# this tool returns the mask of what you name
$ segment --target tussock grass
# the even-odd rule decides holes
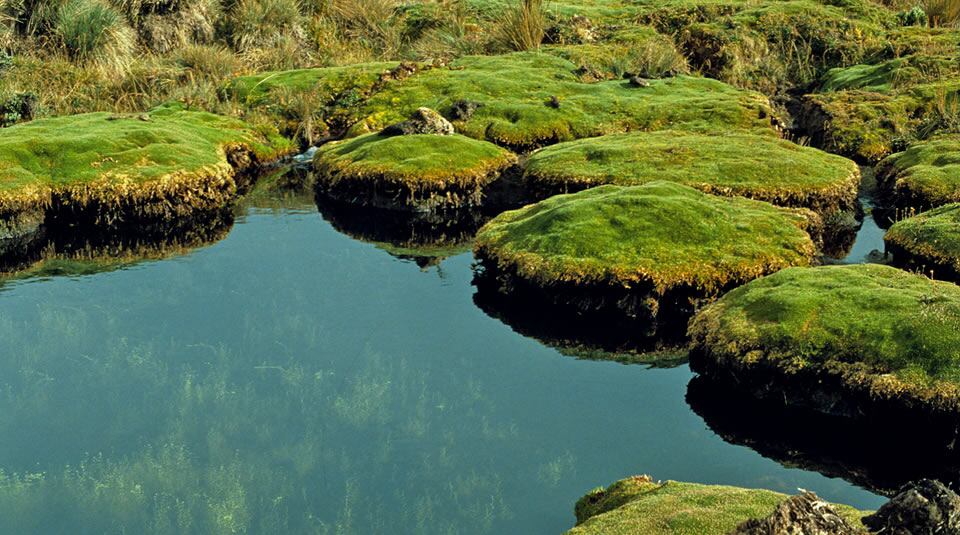
[[[509,49],[517,51],[535,50],[539,48],[544,38],[547,22],[547,17],[544,0],[517,0],[514,4],[506,9],[498,22],[498,31],[502,42]]]

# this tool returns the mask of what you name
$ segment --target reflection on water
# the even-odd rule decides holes
[[[553,349],[520,335],[474,306],[470,254],[456,254],[444,262],[445,278],[426,276],[406,263],[341,233],[299,197],[263,192],[251,195],[229,234],[213,244],[125,269],[79,277],[39,278],[8,282],[0,300],[0,525],[11,533],[559,533],[573,524],[573,502],[589,489],[634,473],[652,473],[664,478],[769,488],[790,493],[800,486],[860,507],[876,507],[881,499],[843,481],[779,465],[749,449],[724,443],[687,405],[683,397],[692,373],[685,367],[657,369],[563,358]]]
[[[733,385],[714,382],[698,375],[689,383],[687,400],[694,412],[703,417],[709,427],[730,443],[748,446],[765,456],[787,465],[816,471],[832,477],[840,477],[878,493],[892,495],[906,483],[923,478],[931,478],[954,483],[960,482],[960,456],[943,442],[919,439],[928,435],[924,429],[889,428],[884,422],[852,421],[846,418],[836,418],[761,402],[747,396],[738,396]]]

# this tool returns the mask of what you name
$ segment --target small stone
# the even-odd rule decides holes
[[[835,512],[832,506],[811,492],[805,491],[780,503],[771,515],[763,519],[751,519],[739,525],[730,535],[862,535],[862,531],[852,526]]]
[[[560,107],[560,101],[558,97],[556,96],[552,96],[548,99],[547,104],[547,106],[555,109],[559,109]]]
[[[924,479],[904,486],[897,495],[884,505],[874,514],[863,518],[863,524],[873,531],[887,535],[952,535],[960,533],[960,496],[940,482]]]
[[[389,136],[396,135],[413,135],[418,134],[441,135],[445,136],[454,134],[455,130],[452,124],[440,114],[434,110],[425,107],[421,107],[416,110],[410,119],[387,127],[381,131],[381,134]]]
[[[632,87],[645,88],[650,87],[650,82],[643,78],[639,76],[634,75],[629,78],[629,83]]]
[[[144,122],[148,122],[152,120],[149,114],[145,113],[138,115],[137,119]]]

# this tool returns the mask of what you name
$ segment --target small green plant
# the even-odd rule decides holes
[[[538,49],[544,38],[547,21],[545,5],[543,0],[518,0],[517,4],[505,12],[499,21],[499,30],[501,39],[508,48],[519,51]]]

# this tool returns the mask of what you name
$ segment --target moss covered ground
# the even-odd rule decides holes
[[[228,83],[224,93],[248,112],[259,112],[279,121],[285,134],[309,141],[314,141],[342,127],[342,114],[365,99],[385,74],[398,66],[399,62],[375,62],[324,68],[313,68],[265,72],[238,77]]]
[[[650,88],[631,87],[624,79],[585,84],[575,73],[577,65],[550,54],[518,53],[504,56],[473,56],[458,59],[448,67],[425,70],[403,80],[387,84],[359,107],[352,134],[377,131],[390,124],[404,120],[419,107],[429,107],[449,116],[454,104],[464,99],[481,105],[471,117],[453,121],[457,131],[464,135],[522,151],[558,142],[630,130],[654,130],[668,127],[696,131],[714,132],[735,129],[751,130],[772,135],[771,112],[767,99],[756,93],[739,90],[716,80],[685,76],[650,81]],[[556,97],[556,105],[551,105],[552,97]]]
[[[692,286],[708,292],[718,290],[731,283],[742,282],[793,265],[810,265],[815,251],[813,243],[804,229],[812,215],[780,208],[752,200],[711,196],[679,184],[659,181],[636,187],[603,186],[568,195],[559,195],[521,209],[501,214],[482,228],[477,236],[476,249],[479,256],[489,258],[523,278],[544,286],[560,283],[609,285],[623,287],[644,283],[651,284],[661,293],[675,286]]]
[[[236,192],[235,167],[273,161],[292,150],[291,144],[276,135],[255,130],[241,121],[173,106],[161,108],[139,115],[115,115],[108,113],[95,113],[38,120],[5,129],[0,141],[0,215],[48,207],[55,201],[73,208],[94,207],[108,220],[112,208],[123,207],[146,216],[161,218],[186,215],[197,209],[209,209],[225,206]]]
[[[888,248],[896,250],[894,254],[898,261],[927,273],[933,271],[936,276],[944,276],[960,282],[960,242],[960,204],[949,204],[898,222],[891,227],[884,238]]]
[[[851,392],[866,392],[875,399],[899,399],[901,404],[919,400],[932,406],[956,407],[960,397],[960,313],[960,287],[878,264],[787,269],[737,288],[698,313],[689,326],[695,354],[691,361],[699,369],[712,368],[738,373],[761,369],[786,378],[804,372],[819,373],[838,378],[839,388]]]
[[[497,178],[502,171],[516,163],[518,159],[512,153],[493,144],[459,135],[409,135],[391,136],[370,134],[324,145],[315,155],[314,166],[318,172],[317,186],[337,197],[368,194],[357,202],[417,207],[459,207],[479,204],[484,186]],[[377,201],[376,196],[389,198],[382,201]]]
[[[960,125],[957,105],[960,89],[960,31],[949,29],[902,28],[890,31],[886,36],[884,49],[860,64],[837,67],[824,75],[814,93],[806,96],[805,126],[826,149],[870,162],[876,162],[912,143],[942,133],[955,133]]]
[[[712,136],[672,131],[620,134],[580,140],[547,147],[532,154],[525,166],[525,176],[535,189],[547,192],[573,191],[602,184],[630,186],[661,179],[676,182],[713,194],[744,196],[785,206],[806,207],[821,213],[839,210],[852,210],[855,206],[860,176],[859,169],[852,161],[776,138],[736,133]]]
[[[766,517],[789,496],[773,491],[671,481],[655,482],[646,476],[636,476],[613,483],[609,487],[596,489],[580,499],[576,506],[577,526],[568,532],[569,535],[616,535],[621,534],[668,535],[726,535],[746,520]],[[864,513],[847,506],[835,505],[835,510],[854,525],[859,526]]]
[[[880,186],[889,199],[890,203],[902,208],[925,209],[949,203],[960,202],[960,135],[945,135],[912,145],[906,150],[886,158],[878,167],[878,177]]]

